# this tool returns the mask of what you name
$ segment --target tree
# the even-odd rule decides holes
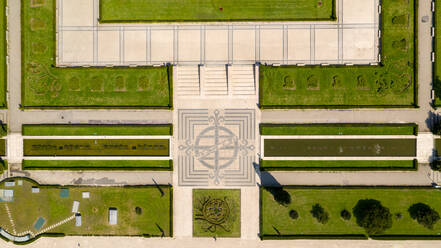
[[[418,204],[413,204],[408,210],[411,217],[411,218],[415,220],[420,224],[429,229],[433,229],[433,225],[440,219],[439,213],[435,210],[433,209],[429,206],[423,203],[416,203]]]
[[[350,220],[351,218],[351,214],[348,210],[344,209],[345,210],[342,210],[340,214],[343,219],[346,220]]]
[[[265,188],[273,195],[274,200],[280,204],[285,206],[291,203],[291,198],[290,194],[281,187],[267,187],[269,188]]]
[[[363,200],[359,200],[353,210],[354,216],[356,217],[356,221],[359,226],[364,228],[369,235],[381,234],[387,229],[392,226],[392,215],[389,210],[389,209],[381,205],[379,201],[372,199],[367,199]]]
[[[289,214],[290,218],[294,219],[294,220],[298,218],[299,216],[297,211],[293,209],[294,210],[290,210]]]
[[[310,211],[313,217],[317,219],[318,222],[322,224],[326,224],[327,223],[329,219],[329,215],[320,204],[316,204],[314,205],[313,206],[311,211]]]

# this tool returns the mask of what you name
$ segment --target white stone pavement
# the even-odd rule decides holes
[[[257,62],[276,64],[362,64],[377,63],[379,59],[379,28],[378,0],[336,0],[337,22],[288,22],[208,23],[174,23],[152,24],[133,23],[125,24],[98,24],[99,10],[99,0],[57,0],[58,13],[57,20],[57,62],[57,66],[112,65],[149,65],[166,63],[179,64],[253,64]]]
[[[214,240],[209,238],[193,239],[172,238],[160,239],[154,238],[122,237],[84,237],[69,236],[57,238],[41,238],[30,244],[25,247],[34,248],[63,248],[67,247],[72,248],[92,248],[113,247],[136,248],[143,247],[166,248],[243,248],[312,248],[310,247],[319,248],[369,248],[373,247],[378,248],[437,248],[441,247],[441,243],[437,240],[415,241],[411,240],[405,241],[386,241],[364,240],[279,240],[265,241],[249,240],[231,239],[227,238]],[[0,248],[21,247],[10,243],[0,242]]]

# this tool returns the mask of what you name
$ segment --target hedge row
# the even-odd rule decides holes
[[[67,125],[61,124],[40,124],[36,125],[22,125],[22,134],[25,136],[49,136],[56,135],[60,136],[83,135],[90,135],[88,136],[97,135],[173,135],[173,128],[172,124],[142,125],[135,124],[121,125],[110,125],[106,124],[102,125],[80,124]]]
[[[414,123],[400,124],[379,124],[357,123],[346,123],[342,124],[338,123],[323,123],[319,124],[260,124],[260,134],[263,135],[417,135],[418,131],[418,125]]]
[[[23,160],[22,165],[23,170],[140,170],[163,171],[173,171],[173,160]]]

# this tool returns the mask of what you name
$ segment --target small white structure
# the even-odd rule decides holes
[[[15,185],[15,181],[7,181],[9,182],[5,182],[5,186],[8,187],[14,187]]]
[[[109,224],[112,225],[116,225],[117,223],[117,209],[115,208],[109,208]]]
[[[3,195],[5,198],[9,198],[12,199],[14,195],[13,192],[13,190],[5,190],[3,191]]]
[[[75,214],[75,226],[79,227],[80,226],[82,225],[82,218],[80,213],[76,213],[78,214]]]
[[[22,186],[23,185],[23,181],[22,180],[18,180],[18,182],[17,180],[18,186]]]
[[[77,201],[73,201],[72,212],[73,213],[78,213],[79,205],[80,203]]]
[[[40,189],[37,187],[32,187],[32,193],[40,193]]]
[[[82,198],[86,199],[90,198],[90,192],[82,192]]]

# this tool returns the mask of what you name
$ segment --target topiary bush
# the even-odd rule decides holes
[[[289,214],[290,218],[296,220],[294,219],[298,219],[299,216],[297,211],[295,210],[290,210]]]
[[[359,200],[353,210],[354,216],[356,217],[356,221],[359,226],[364,228],[369,235],[381,234],[387,229],[392,226],[392,215],[389,210],[389,209],[381,205],[379,201],[372,199],[367,199],[363,200]]]
[[[440,219],[439,213],[435,210],[433,209],[429,206],[423,203],[416,203],[418,204],[413,204],[408,210],[411,217],[411,218],[415,220],[420,224],[429,229],[433,229],[434,224]]]
[[[142,208],[138,207],[137,208],[136,206],[135,211],[137,215],[141,215],[142,213]]]
[[[318,222],[322,224],[326,224],[327,223],[329,219],[329,215],[320,204],[316,204],[314,205],[313,205],[312,209],[310,212],[314,218],[316,218]]]
[[[402,213],[397,213],[394,215],[396,220],[398,220],[402,219],[403,215],[402,217]]]
[[[274,200],[280,204],[285,206],[291,203],[291,198],[290,194],[281,187],[269,187],[265,189],[268,190],[273,196]]]
[[[350,212],[347,210],[345,209],[341,211],[340,215],[342,219],[346,220],[350,220],[352,216]]]

